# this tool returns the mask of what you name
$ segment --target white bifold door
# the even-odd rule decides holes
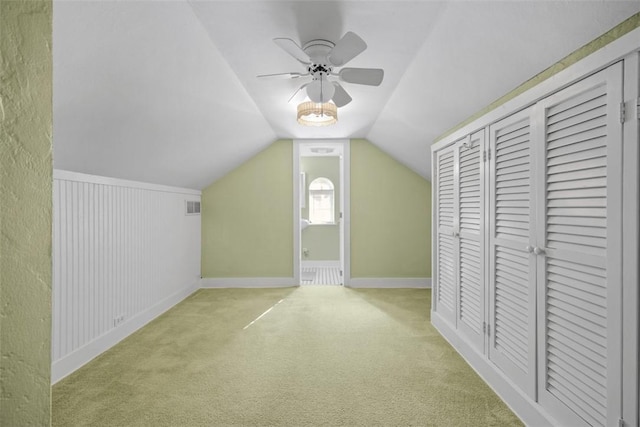
[[[621,418],[638,407],[623,401],[623,391],[637,389],[635,345],[625,327],[637,332],[636,320],[624,325],[622,315],[635,319],[623,305],[623,289],[630,289],[631,298],[635,295],[633,273],[625,284],[622,275],[638,269],[636,260],[623,264],[623,241],[632,254],[637,235],[623,228],[623,214],[637,206],[637,182],[622,183],[637,161],[624,156],[636,156],[636,114],[624,116],[625,105],[638,102],[634,79],[637,64],[626,60],[606,67],[460,139],[443,140],[434,150],[434,264],[433,323],[447,334],[453,334],[463,353],[488,372],[498,388],[508,388],[516,402],[525,402],[553,425],[580,426],[629,425]],[[630,386],[623,382],[623,371],[631,371]]]
[[[528,108],[488,127],[490,144],[489,203],[489,322],[488,331],[489,343],[488,358],[511,379],[513,383],[531,397],[535,399],[535,331],[536,307],[535,258],[531,256],[536,231],[534,189],[535,168],[534,145],[532,138],[532,109]]]
[[[619,108],[622,98],[622,66],[617,64],[577,83],[489,127],[490,152],[489,183],[489,338],[488,358],[520,389],[542,405],[554,418],[568,425],[615,425],[620,415],[621,389],[621,244],[622,140]]]
[[[484,129],[458,141],[450,147],[438,153],[437,160],[437,186],[436,191],[437,207],[437,252],[438,260],[436,268],[435,310],[461,332],[480,352],[484,352],[485,302],[484,276],[485,272],[485,263],[483,257],[484,237],[485,203],[484,166],[483,155],[485,148]]]
[[[622,166],[622,127],[619,110],[622,99],[622,64],[618,63],[538,103],[536,107],[540,125],[536,130],[536,155],[540,160],[540,173],[536,180],[538,205],[536,211],[538,227],[533,256],[537,263],[538,315],[538,353],[539,363],[538,390],[540,403],[559,420],[567,425],[617,425],[621,407],[621,312]]]
[[[437,180],[435,197],[437,206],[436,215],[436,234],[437,260],[435,268],[436,285],[433,297],[433,308],[446,320],[455,325],[457,299],[456,280],[456,266],[457,249],[454,243],[455,217],[455,200],[456,186],[454,182],[455,160],[454,147],[437,152],[436,165]]]
[[[458,219],[457,228],[454,233],[454,238],[458,251],[458,268],[456,277],[458,282],[457,317],[457,326],[461,334],[477,349],[484,354],[485,305],[485,283],[484,276],[485,272],[484,251],[484,210],[485,206],[484,195],[485,190],[483,153],[485,149],[484,129],[471,135],[456,145],[455,151],[458,165],[456,218]]]

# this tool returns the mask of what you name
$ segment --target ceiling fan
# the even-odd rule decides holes
[[[366,43],[359,36],[352,32],[348,32],[336,43],[321,39],[312,40],[300,47],[296,42],[288,38],[274,38],[274,42],[285,51],[305,66],[307,72],[294,72],[258,75],[259,78],[274,77],[288,77],[293,79],[303,77],[311,77],[311,81],[303,84],[291,97],[290,102],[301,90],[306,89],[306,93],[312,102],[319,103],[325,103],[331,100],[338,107],[344,106],[353,100],[339,82],[376,86],[380,85],[384,76],[384,69],[343,67],[337,73],[334,69],[342,67],[348,62],[364,51],[367,47]]]

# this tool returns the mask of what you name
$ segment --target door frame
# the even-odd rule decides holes
[[[310,151],[313,147],[333,147],[342,152],[340,164],[340,202],[342,217],[340,221],[340,262],[344,286],[349,287],[351,278],[350,269],[350,139],[293,139],[293,172],[292,176],[293,190],[293,272],[295,285],[301,285],[301,228],[300,224],[301,216],[301,198],[300,159],[306,151]],[[325,153],[324,156],[332,156],[332,154]]]

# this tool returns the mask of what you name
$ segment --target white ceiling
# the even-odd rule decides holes
[[[142,181],[202,189],[279,138],[365,138],[425,177],[429,177],[428,147],[433,139],[502,95],[640,10],[639,1],[469,1],[212,1],[76,1],[56,0],[54,4],[54,164],[56,168]],[[355,100],[339,110],[339,124],[323,128],[304,128],[295,121],[295,103],[286,102],[302,81],[256,79],[259,74],[304,70],[301,65],[272,42],[273,37],[289,37],[301,43],[317,38],[337,41],[346,31],[354,31],[366,41],[369,48],[347,66],[385,68],[385,79],[380,87],[342,84]]]

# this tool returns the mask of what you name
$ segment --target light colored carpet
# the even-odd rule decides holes
[[[53,387],[53,426],[445,426],[507,426],[522,425],[519,420],[433,328],[429,322],[430,290],[378,289],[358,290],[341,287],[308,287],[273,289],[221,289],[201,290],[89,364]],[[270,311],[252,324],[254,320],[271,307]]]

